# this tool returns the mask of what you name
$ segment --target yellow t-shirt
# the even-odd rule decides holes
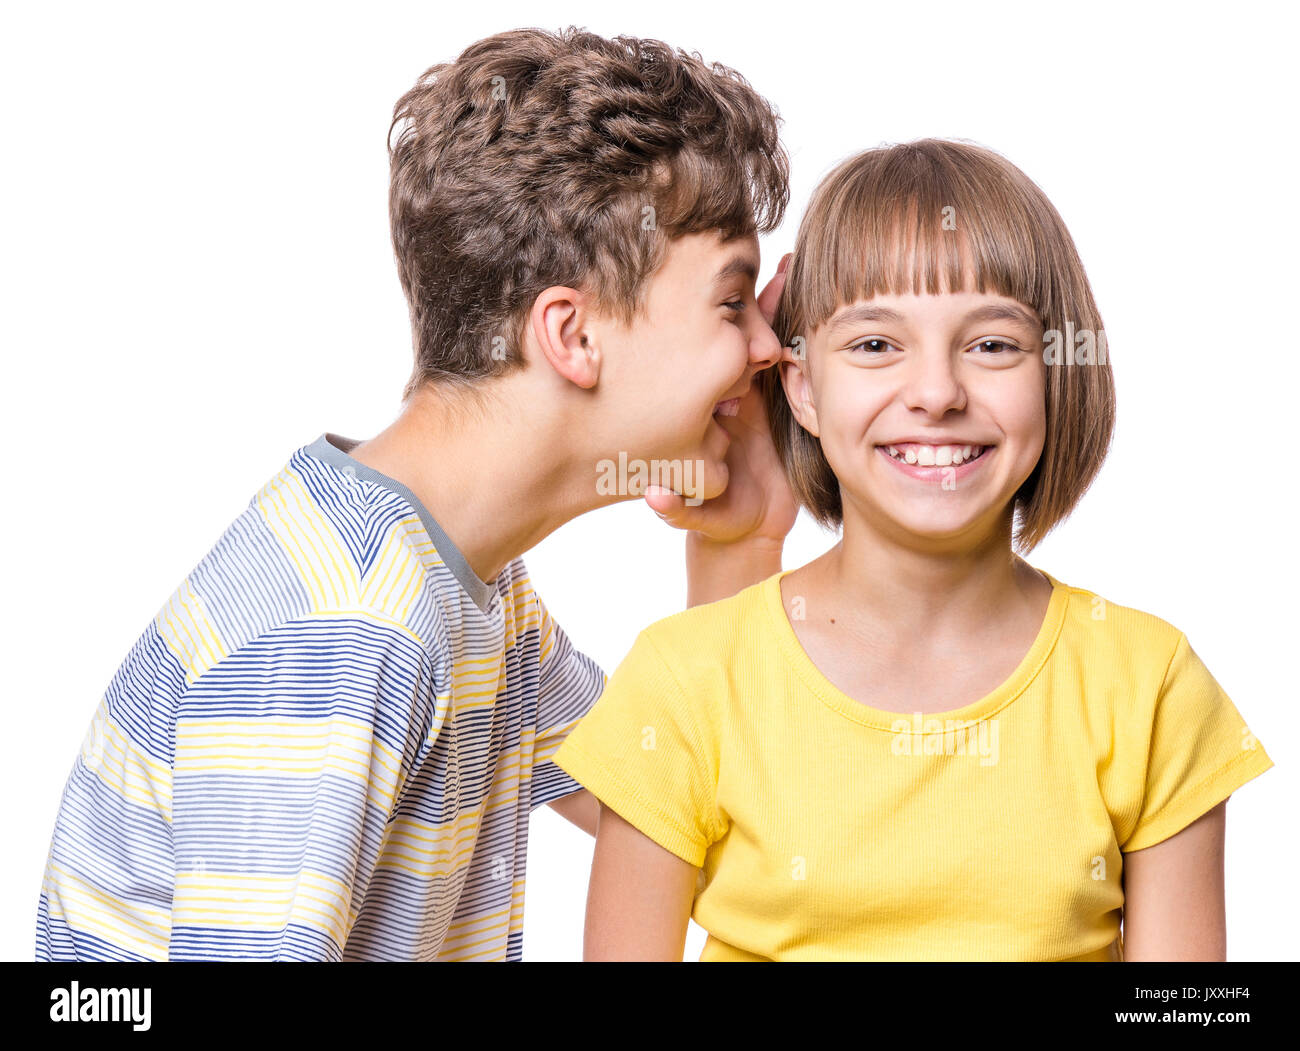
[[[655,842],[702,870],[691,915],[709,934],[701,961],[948,960],[1121,960],[1122,852],[1146,848],[1172,836],[1274,764],[1180,631],[1154,615],[1113,604],[1056,580],[1042,628],[1020,665],[996,691],[960,709],[919,717],[866,707],[837,689],[804,653],[783,608],[779,583],[784,571],[727,599],[673,615],[644,629],[595,704],[556,753],[553,761]]]

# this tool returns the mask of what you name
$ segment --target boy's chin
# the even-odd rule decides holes
[[[693,461],[690,477],[690,488],[694,500],[710,500],[722,495],[726,491],[729,475],[729,470],[724,461],[714,460],[710,461],[702,456]]]
[[[729,469],[724,460],[717,458],[716,443],[711,443],[708,453],[701,444],[681,446],[671,451],[661,451],[655,454],[644,453],[639,456],[625,454],[601,462],[612,476],[614,472],[625,473],[629,483],[629,492],[636,492],[635,483],[639,482],[670,490],[683,496],[694,505],[721,495],[726,489],[729,478]]]

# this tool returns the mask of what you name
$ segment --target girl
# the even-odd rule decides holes
[[[842,539],[818,560],[648,627],[554,759],[603,802],[589,895],[585,958],[680,960],[690,915],[710,933],[701,960],[1016,960],[1225,959],[1222,854],[1225,802],[1231,792],[1273,764],[1179,629],[1150,614],[1109,603],[1026,563],[1012,547],[1027,551],[1070,512],[1096,475],[1112,438],[1114,393],[1102,323],[1070,235],[1041,190],[1007,160],[973,145],[927,140],[862,153],[842,163],[818,187],[800,229],[774,326],[787,350],[780,366],[760,376],[774,441],[797,498],[821,524],[842,528]]]

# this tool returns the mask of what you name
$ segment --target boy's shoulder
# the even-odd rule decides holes
[[[292,452],[279,471],[255,492],[244,511],[233,520],[162,605],[150,625],[192,681],[224,657],[271,633],[313,620],[352,618],[375,622],[410,644],[433,650],[444,633],[440,603],[430,600],[429,572],[442,562],[411,507],[399,494],[349,474],[346,469],[315,454],[323,437]]]

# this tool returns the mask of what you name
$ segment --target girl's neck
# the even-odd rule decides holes
[[[904,640],[984,633],[994,618],[1042,615],[1052,592],[1049,580],[1013,552],[1011,545],[1011,521],[1008,516],[1003,526],[975,544],[931,551],[918,544],[895,543],[870,528],[846,520],[844,539],[816,562],[817,591],[845,617],[846,627],[855,623],[877,636],[885,625],[887,634]]]

